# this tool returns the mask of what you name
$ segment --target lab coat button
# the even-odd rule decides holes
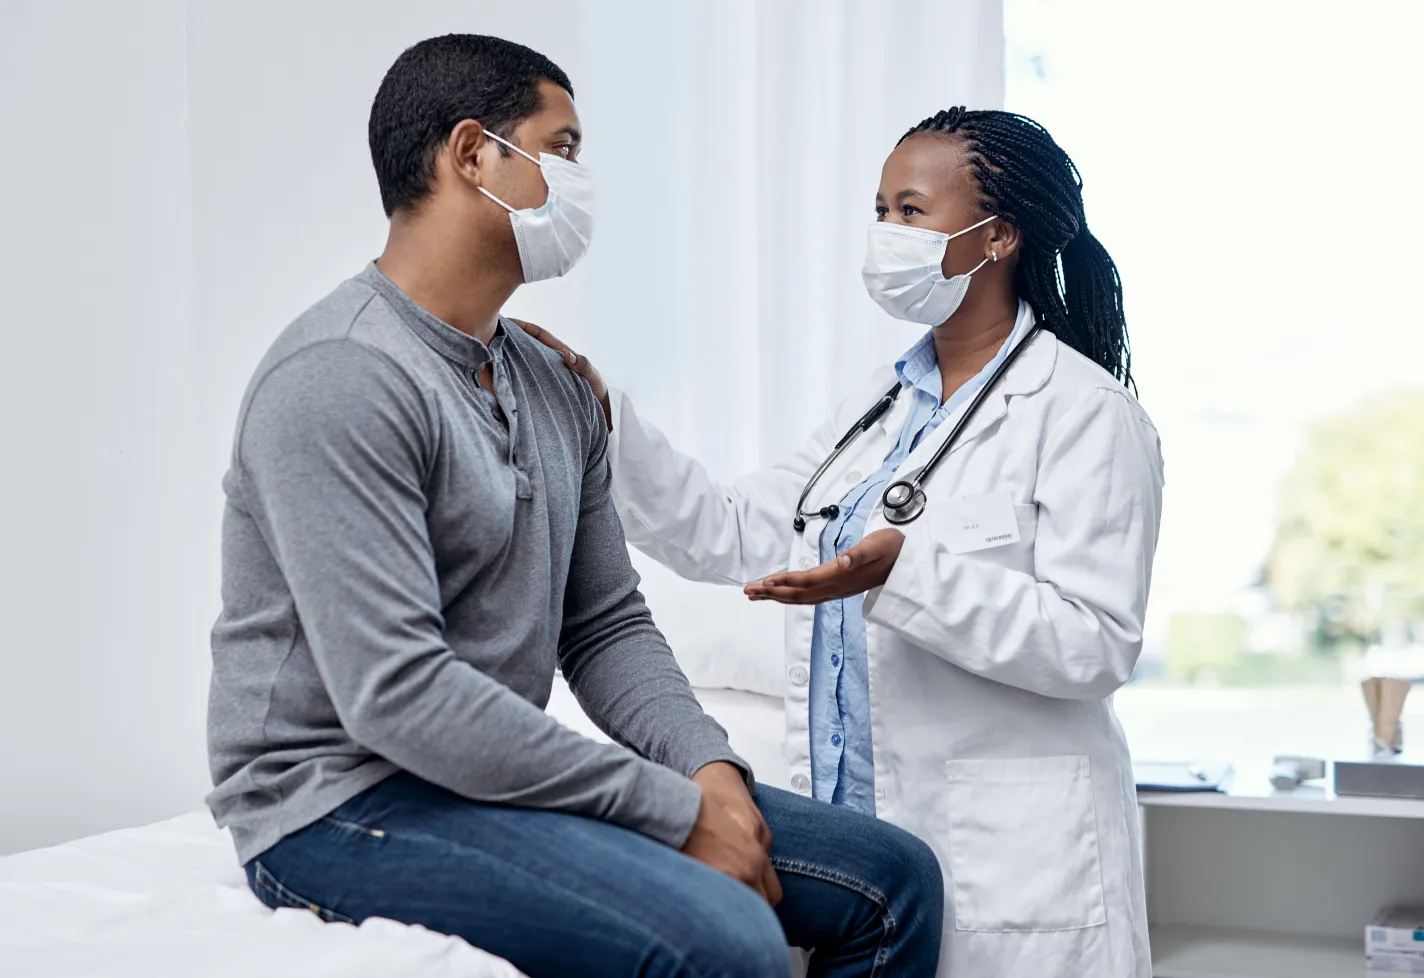
[[[798,773],[792,777],[791,784],[794,790],[804,794],[809,792],[810,788],[810,780],[806,775]]]
[[[803,686],[807,684],[809,679],[808,671],[804,666],[796,665],[791,668],[788,673],[790,681],[797,686]]]
[[[810,569],[813,566],[811,558],[805,556],[800,563],[800,567],[804,570]]]
[[[845,478],[845,482],[852,484],[858,484],[863,478],[861,473],[857,470],[848,473]]]

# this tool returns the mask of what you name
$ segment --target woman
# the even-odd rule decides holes
[[[592,366],[546,336],[593,385],[606,406],[615,498],[631,542],[689,579],[744,585],[750,599],[785,602],[788,753],[794,789],[890,820],[928,840],[942,862],[948,899],[941,975],[993,978],[1150,978],[1150,965],[1136,802],[1128,749],[1108,698],[1129,678],[1138,655],[1160,513],[1162,470],[1157,433],[1132,393],[1120,280],[1111,257],[1086,227],[1078,172],[1043,127],[1019,115],[955,108],[926,120],[903,137],[884,165],[863,275],[872,297],[894,316],[933,327],[893,368],[879,370],[788,461],[723,488],[637,415],[625,394],[606,391]],[[924,480],[923,515],[897,525],[886,518],[885,489],[901,518],[917,510],[912,489],[894,485],[917,474],[962,421],[946,455]],[[812,476],[858,419],[863,429],[813,482]]]

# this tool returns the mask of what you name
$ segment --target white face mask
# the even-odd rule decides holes
[[[997,219],[992,216],[952,235],[930,230],[883,222],[874,222],[869,227],[866,257],[862,272],[863,281],[871,297],[878,305],[895,318],[929,326],[937,326],[949,319],[961,304],[969,287],[971,276],[988,262],[987,258],[969,272],[945,279],[942,264],[948,241]]]
[[[590,243],[593,225],[593,189],[590,172],[583,166],[553,154],[541,153],[538,159],[487,129],[485,134],[539,166],[547,188],[547,200],[540,207],[515,210],[482,186],[478,189],[509,212],[521,262],[525,282],[529,283],[563,276],[585,255]]]

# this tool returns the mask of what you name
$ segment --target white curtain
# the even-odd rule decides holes
[[[582,346],[609,378],[634,396],[642,412],[722,476],[730,477],[789,452],[849,386],[858,385],[871,364],[892,359],[919,333],[884,316],[865,294],[858,274],[881,165],[900,134],[923,118],[957,103],[996,108],[1003,102],[1002,15],[999,0],[900,0],[743,2],[640,3],[622,5],[625,17],[599,16],[606,3],[582,4],[582,66],[575,81],[601,200],[596,244],[588,262],[586,316],[545,323]],[[533,289],[519,303],[540,301]]]
[[[26,746],[0,752],[0,784],[20,805],[0,806],[0,852],[197,808],[208,784],[203,755],[208,626],[217,614],[220,486],[240,394],[259,357],[287,322],[378,253],[386,232],[365,143],[366,114],[382,74],[405,46],[441,32],[501,34],[547,53],[573,77],[601,199],[595,247],[570,278],[522,291],[508,311],[538,320],[588,352],[677,442],[729,476],[782,454],[873,359],[894,356],[914,335],[885,321],[862,294],[857,268],[880,162],[901,131],[953,102],[996,106],[1003,97],[999,0],[763,1],[739,0],[303,0],[132,0],[2,0],[0,18],[0,126],[8,136],[0,176],[16,197],[0,252],[0,283],[9,313],[0,397],[4,534],[0,544],[0,742]],[[808,383],[789,385],[781,369],[794,356],[814,364]]]

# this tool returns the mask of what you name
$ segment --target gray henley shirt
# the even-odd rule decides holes
[[[489,347],[429,315],[370,264],[286,328],[259,366],[244,396],[228,475],[222,539],[223,612],[213,631],[208,739],[214,789],[207,801],[218,823],[230,828],[242,863],[401,769],[476,801],[570,812],[610,822],[680,847],[698,816],[701,794],[689,775],[713,760],[745,765],[730,749],[723,728],[703,713],[643,601],[613,505],[603,415],[586,385],[520,328],[503,322]],[[621,746],[597,744],[565,728],[545,713],[556,665],[591,718]],[[492,364],[493,395],[476,380],[485,363]]]

